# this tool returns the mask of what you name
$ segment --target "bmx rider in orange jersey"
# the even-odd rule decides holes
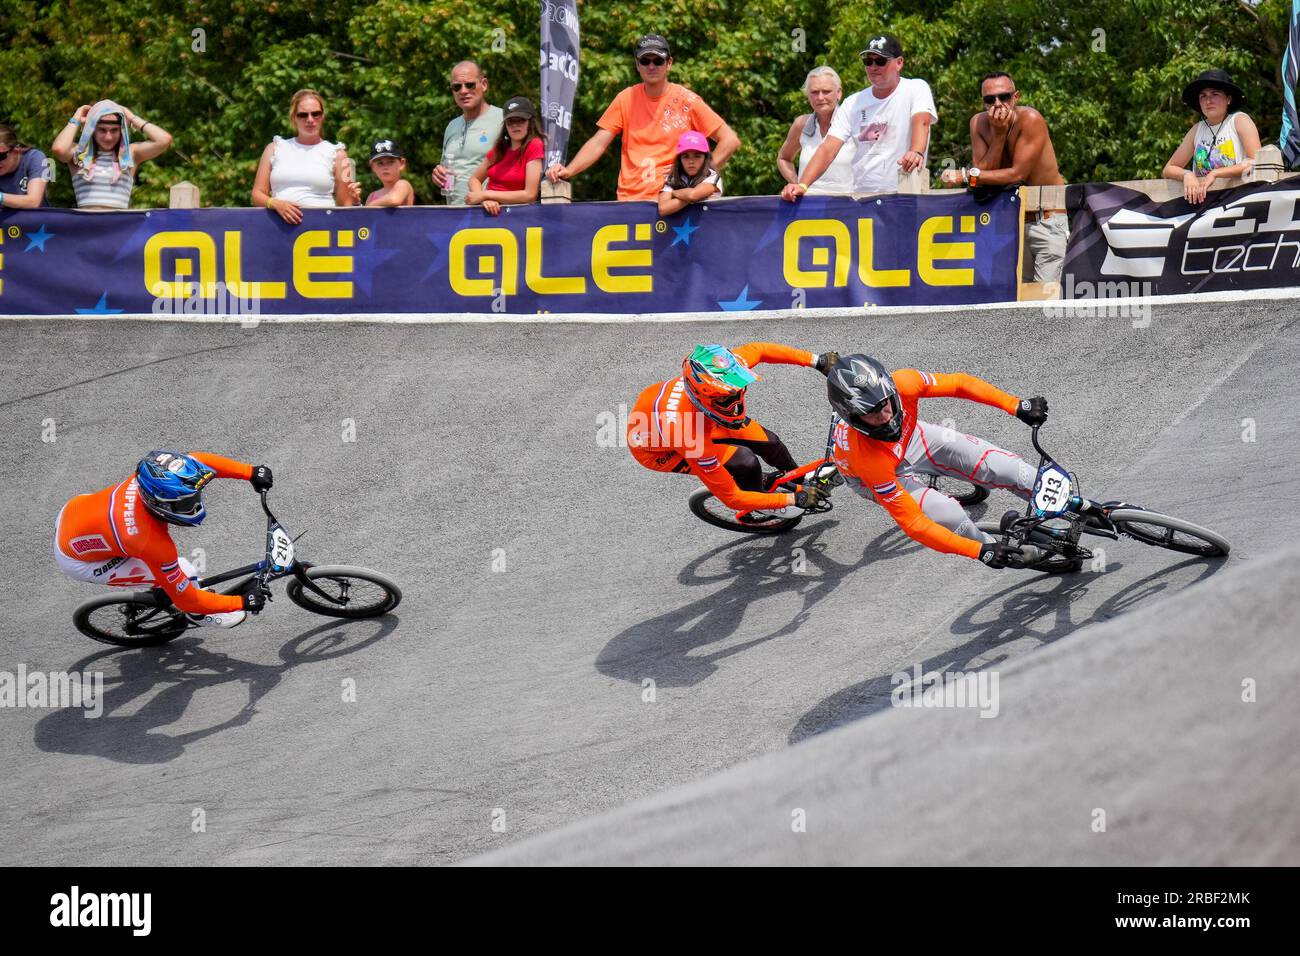
[[[196,571],[187,559],[179,555],[167,524],[195,527],[207,516],[201,496],[203,487],[214,478],[235,478],[249,481],[257,492],[271,489],[274,478],[268,466],[254,466],[210,453],[184,453],[155,450],[140,461],[132,477],[94,493],[75,496],[61,509],[55,529],[54,552],[59,567],[74,580],[124,587],[160,587],[175,605],[196,623],[207,626],[232,627],[242,622],[248,613],[257,613],[265,606],[265,591],[254,581],[241,594],[227,595],[198,588]]]
[[[720,345],[698,345],[683,361],[681,377],[654,383],[640,394],[629,417],[626,437],[631,452],[639,463],[654,471],[696,475],[722,503],[738,511],[762,511],[779,513],[815,504],[819,496],[815,489],[794,488],[768,493],[772,473],[765,477],[760,461],[785,472],[798,466],[778,436],[746,415],[745,397],[748,386],[759,379],[751,367],[764,363],[798,365],[814,368],[824,375],[839,357],[833,352],[817,354],[780,344],[755,342],[730,350]]]
[[[1037,473],[1023,458],[980,439],[918,419],[918,401],[923,398],[956,397],[996,407],[1032,426],[1046,422],[1048,409],[1045,397],[1019,399],[978,378],[960,373],[949,374],[903,369],[891,373],[876,359],[859,354],[843,356],[827,373],[828,399],[841,420],[834,431],[834,460],[846,483],[863,497],[874,497],[910,537],[935,550],[975,558],[993,568],[1005,568],[1012,554],[1008,545],[980,531],[959,503],[928,485],[920,476],[935,475],[956,476],[988,488],[1003,488],[1028,501]]]

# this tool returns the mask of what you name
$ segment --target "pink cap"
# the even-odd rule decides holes
[[[707,154],[711,151],[707,138],[701,133],[697,131],[687,131],[680,136],[676,148],[676,153],[680,154],[687,151],[695,151]]]

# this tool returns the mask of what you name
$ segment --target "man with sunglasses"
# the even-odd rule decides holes
[[[598,129],[567,165],[555,164],[546,172],[551,183],[570,179],[599,161],[616,136],[622,137],[622,159],[616,196],[620,200],[656,200],[675,159],[677,142],[683,132],[694,130],[715,141],[711,164],[719,172],[741,144],[733,130],[694,92],[667,80],[673,61],[667,40],[654,34],[641,36],[635,47],[635,60],[642,82],[621,91],[598,121]]]
[[[503,110],[486,102],[488,78],[477,63],[467,60],[456,64],[451,73],[450,86],[453,98],[462,113],[449,122],[444,133],[442,160],[431,173],[432,184],[442,191],[447,205],[465,205],[471,175],[476,170],[500,135],[504,121]]]
[[[925,80],[901,77],[904,61],[900,40],[888,33],[873,37],[860,55],[871,84],[842,103],[833,115],[830,128],[817,152],[809,160],[797,182],[787,184],[780,195],[788,201],[798,201],[832,164],[846,142],[853,139],[857,145],[852,164],[854,193],[897,193],[899,172],[910,173],[925,166],[930,127],[938,118],[930,87]]]
[[[981,187],[1064,185],[1046,122],[1037,110],[1020,104],[1019,93],[1012,78],[1006,72],[990,72],[981,80],[981,94],[985,109],[970,118],[972,166],[944,171],[940,178],[945,185]],[[1025,240],[1034,263],[1034,282],[1056,281],[1060,277],[1068,236],[1068,224],[1065,212],[1026,210]]]

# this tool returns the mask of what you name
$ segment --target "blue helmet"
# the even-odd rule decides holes
[[[205,519],[206,513],[201,497],[201,488],[217,475],[213,469],[187,454],[162,450],[154,450],[141,460],[136,469],[137,486],[140,498],[148,511],[166,522],[186,526],[197,526]]]

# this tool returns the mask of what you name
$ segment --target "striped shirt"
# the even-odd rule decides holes
[[[114,182],[114,167],[112,154],[98,153],[93,168],[91,178],[87,179],[81,169],[74,167],[72,181],[78,208],[95,208],[126,209],[130,207],[130,199],[134,184],[133,169],[122,169],[120,177]]]

